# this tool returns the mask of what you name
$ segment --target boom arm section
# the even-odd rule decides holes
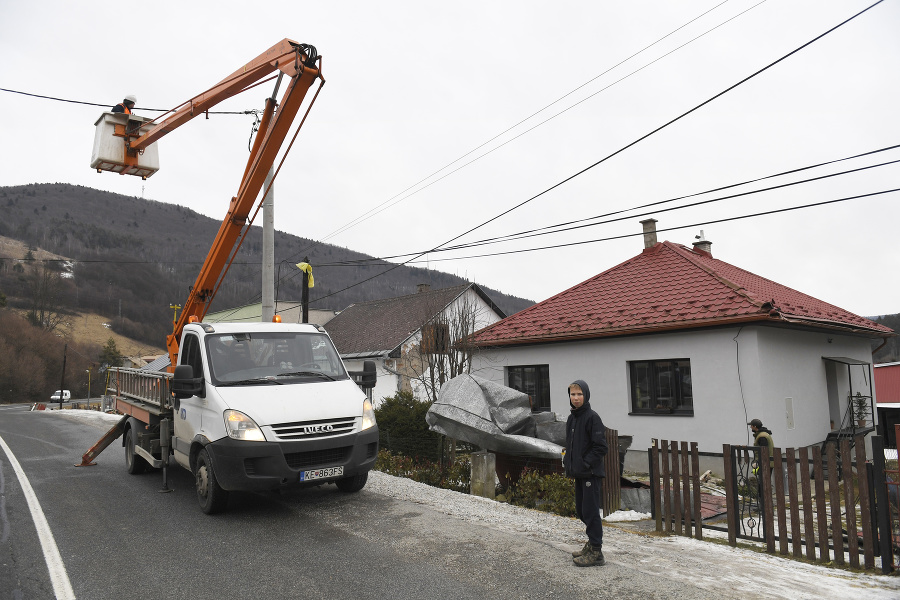
[[[229,96],[245,89],[248,85],[277,70],[291,77],[276,111],[275,98],[268,98],[259,130],[236,196],[232,198],[228,210],[180,315],[167,339],[167,346],[172,370],[177,362],[179,340],[183,327],[194,318],[202,320],[229,265],[238,240],[258,195],[310,87],[316,79],[322,79],[314,48],[284,39],[268,51],[206,92],[193,99],[156,127],[132,143],[132,148],[148,144]]]

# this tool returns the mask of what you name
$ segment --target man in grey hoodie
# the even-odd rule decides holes
[[[602,518],[600,513],[602,480],[605,476],[604,459],[608,451],[605,433],[606,429],[600,417],[590,406],[590,389],[584,380],[577,380],[568,387],[571,410],[566,427],[566,452],[563,461],[566,475],[575,479],[576,516],[585,523],[588,541],[581,550],[573,553],[573,561],[576,566],[599,566],[606,563],[602,553],[602,539],[603,535]]]

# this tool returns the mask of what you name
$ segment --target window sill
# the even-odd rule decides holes
[[[649,411],[647,412],[629,412],[628,416],[654,417],[658,416],[673,417],[692,417],[694,416],[693,412],[682,412],[674,411],[676,412],[662,411],[657,412],[653,411]]]

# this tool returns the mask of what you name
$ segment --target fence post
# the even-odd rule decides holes
[[[878,525],[880,554],[882,562],[882,572],[886,574],[893,571],[893,548],[890,525],[889,504],[885,475],[885,464],[883,438],[879,436],[872,436],[872,446],[874,465],[875,490]]]
[[[827,532],[827,499],[824,489],[824,474],[822,466],[822,458],[821,449],[817,445],[813,450],[814,471],[816,484],[816,493],[817,517],[820,545],[820,561],[826,563],[830,561],[830,554],[828,537]],[[811,559],[815,559],[814,548],[808,551],[812,554]]]
[[[651,512],[655,520],[657,533],[662,531],[662,518],[660,500],[660,480],[659,457],[658,441],[655,437],[652,441],[650,453],[651,496]]]
[[[682,521],[684,513],[682,508],[680,484],[679,453],[677,441],[671,441],[671,453],[672,485],[673,503],[675,531],[676,535],[682,535]]]
[[[874,552],[873,533],[870,509],[870,493],[869,488],[868,465],[865,459],[864,437],[858,435],[855,446],[859,495],[863,536],[864,566],[868,569],[874,568]]]
[[[816,535],[813,526],[813,512],[812,489],[809,483],[809,450],[804,446],[800,451],[800,480],[803,487],[803,518],[806,534],[806,557],[810,560],[816,560]],[[813,471],[816,481],[816,502],[819,509],[819,557],[824,551],[824,561],[828,561],[828,528],[825,522],[825,491],[825,485],[822,480],[822,456],[817,445],[813,450]]]
[[[777,513],[779,548],[780,554],[784,555],[788,555],[788,531],[786,517],[786,510],[784,500],[784,470],[782,462],[782,453],[780,448],[774,448],[774,464],[775,492]]]
[[[663,492],[664,496],[663,501],[664,510],[663,514],[666,526],[666,531],[670,533],[673,531],[672,514],[672,500],[670,482],[669,459],[670,452],[667,440],[661,440],[661,451],[663,479]]]
[[[851,464],[851,455],[850,451],[849,440],[844,439],[841,444],[842,469],[844,476],[844,496],[846,521],[847,539],[849,555],[849,563],[852,568],[859,568],[858,536],[857,534],[855,501],[853,489],[854,474]]]
[[[737,519],[736,510],[736,484],[733,471],[732,456],[732,449],[730,444],[723,444],[723,460],[726,494],[726,509],[729,546],[736,547],[736,523]]]
[[[685,523],[685,534],[688,538],[692,536],[691,528],[693,519],[692,502],[690,484],[690,475],[688,455],[688,442],[682,441],[680,446],[682,481],[683,483],[682,488],[684,492],[683,505],[683,511]],[[696,516],[699,521],[699,515]]]
[[[843,565],[845,561],[842,532],[840,496],[838,477],[838,464],[836,458],[836,451],[835,444],[828,444],[827,449],[828,472],[829,478],[829,493],[831,506],[832,538],[834,549],[834,562],[839,565]]]
[[[795,448],[786,448],[786,454],[788,481],[788,492],[790,505],[792,549],[793,556],[798,558],[802,556],[801,533],[799,514],[799,508],[796,453]]]
[[[693,476],[692,477],[694,493],[694,511],[696,520],[695,523],[695,539],[702,540],[702,525],[701,498],[698,445],[696,442],[691,442],[691,452]]]

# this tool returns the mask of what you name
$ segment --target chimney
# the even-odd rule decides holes
[[[699,241],[696,241],[692,243],[695,250],[698,250],[706,254],[712,259],[711,246],[712,242],[705,239],[703,230],[701,230],[699,235],[694,238]]]
[[[424,283],[421,283],[417,284],[417,293],[421,293],[428,292],[430,289],[430,284]]]
[[[651,248],[657,244],[656,228],[655,224],[658,220],[651,218],[639,222],[643,227],[644,245],[645,249]]]

